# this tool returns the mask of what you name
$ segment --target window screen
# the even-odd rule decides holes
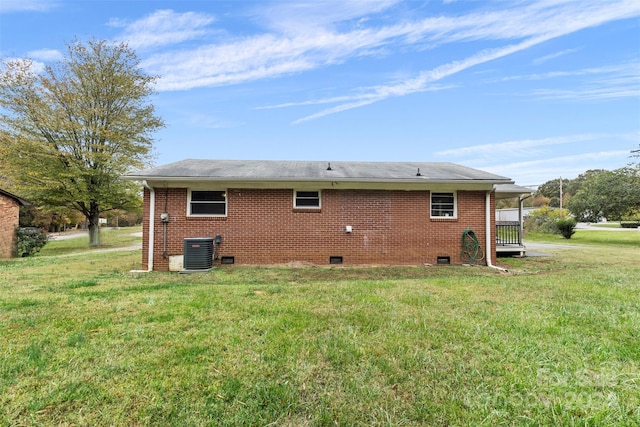
[[[441,192],[437,193],[431,193],[431,217],[456,217],[456,200],[455,193],[451,192]]]
[[[190,196],[189,211],[189,215],[226,215],[226,191],[191,191]]]
[[[294,207],[299,208],[320,208],[320,191],[295,191]]]

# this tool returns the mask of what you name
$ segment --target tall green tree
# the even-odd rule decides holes
[[[640,164],[639,166],[622,168],[612,171],[602,171],[586,179],[577,193],[568,202],[568,209],[578,220],[594,222],[603,217],[609,220],[621,220],[636,213],[640,213]]]
[[[136,54],[125,43],[117,44],[96,40],[85,43],[77,40],[67,45],[65,58],[39,72],[29,60],[3,60],[0,75],[0,156],[4,157],[3,173],[31,199],[49,206],[62,206],[72,208],[84,214],[88,221],[91,246],[100,245],[99,218],[101,213],[114,209],[125,209],[139,202],[138,190],[135,185],[120,178],[124,174],[147,165],[151,161],[153,133],[165,125],[156,115],[150,100],[157,77],[148,75],[142,70]]]
[[[560,178],[555,178],[557,179],[550,180],[539,186],[537,191],[536,196],[540,195],[549,199],[548,206],[555,207],[560,207]],[[567,184],[569,180],[563,180],[563,185]]]
[[[604,172],[604,170],[594,169],[596,170],[589,170],[581,174],[577,178],[571,179],[562,178],[562,185],[563,203],[565,203],[580,190],[582,184],[590,178]],[[552,207],[560,207],[560,193],[561,179],[557,178],[540,185],[536,193],[536,198],[541,196],[549,198],[548,205]]]

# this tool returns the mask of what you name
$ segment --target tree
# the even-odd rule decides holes
[[[577,220],[595,222],[604,217],[610,220],[621,220],[626,216],[640,210],[640,165],[633,167],[627,167],[611,171],[603,171],[586,179],[577,193],[570,200],[567,207]]]
[[[120,179],[122,175],[149,164],[152,147],[152,133],[165,125],[154,113],[154,108],[148,99],[153,93],[153,85],[157,77],[146,75],[140,67],[136,54],[125,44],[114,44],[103,41],[91,41],[85,44],[77,40],[67,45],[66,57],[38,74],[30,60],[3,60],[0,75],[1,140],[0,156],[6,159],[3,172],[32,200],[47,205],[73,208],[87,217],[91,246],[99,245],[99,215],[113,209],[126,209],[140,198],[135,184]]]
[[[589,178],[605,171],[597,169],[598,170],[589,170],[581,174],[577,178],[571,179],[562,178],[562,182],[563,206],[567,204],[570,198],[578,192],[585,181]],[[548,198],[547,204],[552,207],[560,207],[560,178],[557,178],[540,185],[535,195],[540,201],[544,200],[540,196]],[[541,206],[540,204],[536,205],[533,206]]]
[[[542,194],[538,192],[535,195],[532,199],[531,206],[536,207],[548,206],[550,203],[550,198],[546,197]]]
[[[558,178],[548,181],[541,185],[539,187],[536,193],[536,196],[542,196],[548,199],[548,205],[552,207],[560,207],[559,196],[560,198],[560,180],[561,179]],[[566,185],[568,180],[564,179],[563,182],[563,186]]]

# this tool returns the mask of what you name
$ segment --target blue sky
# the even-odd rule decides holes
[[[571,0],[517,1],[344,1],[175,1],[1,0],[0,5],[0,55],[4,58],[30,58],[40,66],[62,58],[66,44],[77,38],[125,41],[136,51],[146,72],[160,76],[153,102],[168,126],[156,135],[155,164],[160,165],[187,158],[386,161],[449,161],[507,176],[522,185],[537,185],[560,176],[570,179],[591,168],[614,169],[630,163],[630,151],[640,144],[640,1]]]

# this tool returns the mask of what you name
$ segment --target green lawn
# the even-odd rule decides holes
[[[279,426],[558,425],[640,425],[640,233],[578,231],[572,240],[556,242],[580,245],[572,249],[551,249],[552,257],[498,260],[508,273],[482,267],[294,268],[219,268],[205,274],[128,273],[140,267],[140,251],[98,252],[68,256],[50,256],[72,252],[66,242],[50,242],[38,257],[0,262],[0,425],[165,425],[170,426],[231,425]],[[127,230],[119,231],[123,241],[114,245],[129,245]]]
[[[108,249],[126,246],[141,242],[141,238],[133,235],[142,231],[142,226],[130,227],[116,229],[108,228],[101,230],[101,245],[95,247],[89,248],[89,237],[87,232],[70,233],[78,237],[67,240],[63,240],[52,236],[51,239],[36,256],[46,256],[59,255],[90,251],[96,251],[102,249]]]

